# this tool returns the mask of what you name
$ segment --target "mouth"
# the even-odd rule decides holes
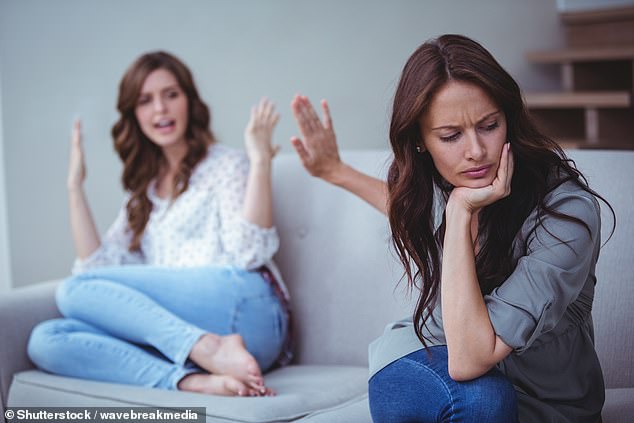
[[[470,178],[481,178],[485,176],[488,172],[491,169],[492,165],[484,165],[486,166],[481,166],[468,169],[466,170],[461,173]]]
[[[158,120],[158,121],[153,124],[154,128],[162,132],[166,132],[170,131],[175,128],[175,124],[176,124],[175,120],[167,118],[163,118]]]

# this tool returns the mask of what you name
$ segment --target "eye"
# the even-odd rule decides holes
[[[493,123],[486,125],[482,128],[484,130],[488,132],[492,131],[499,127],[499,125],[497,121],[494,121]]]
[[[167,96],[169,99],[173,99],[179,97],[180,93],[176,90],[171,90],[167,92]]]
[[[146,95],[141,95],[143,96],[140,96],[137,102],[138,105],[143,105],[148,103],[151,101],[151,97]]]
[[[446,136],[439,136],[440,140],[444,142],[451,142],[455,141],[459,138],[460,134],[460,132],[456,132],[456,133]]]

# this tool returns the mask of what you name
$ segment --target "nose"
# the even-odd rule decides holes
[[[159,96],[157,96],[153,103],[154,110],[157,112],[164,112],[166,109],[166,105],[164,99]]]
[[[479,161],[483,159],[486,155],[486,150],[484,144],[476,132],[472,132],[467,134],[467,143],[465,153],[467,159],[474,161]]]

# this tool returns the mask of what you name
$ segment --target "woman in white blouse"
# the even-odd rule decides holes
[[[280,116],[266,98],[253,107],[244,135],[247,155],[216,143],[211,131],[209,110],[199,96],[190,71],[178,58],[160,51],[140,56],[125,73],[119,87],[118,109],[121,116],[112,129],[114,145],[124,165],[122,181],[128,196],[118,216],[103,239],[99,237],[83,188],[85,173],[79,121],[73,127],[68,182],[72,233],[78,257],[73,268],[73,276],[62,283],[57,292],[57,304],[63,318],[42,322],[32,333],[28,350],[31,360],[44,370],[67,376],[112,382],[223,395],[275,395],[265,386],[262,373],[276,364],[287,362],[288,307],[286,291],[271,259],[280,244],[272,221],[271,162],[278,148],[271,143],[273,130]]]

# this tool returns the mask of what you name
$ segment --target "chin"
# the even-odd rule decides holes
[[[183,138],[179,136],[175,135],[166,136],[164,135],[158,135],[160,136],[149,137],[152,142],[156,145],[163,148],[167,147],[171,147],[176,145],[180,143]]]
[[[173,139],[168,139],[156,137],[154,137],[153,139],[152,137],[152,142],[158,146],[163,147],[168,147],[177,144],[177,141]]]
[[[461,186],[474,189],[483,188],[488,186],[492,184],[494,178],[488,177],[484,177],[486,178],[473,179],[469,179],[464,181],[459,185]]]

